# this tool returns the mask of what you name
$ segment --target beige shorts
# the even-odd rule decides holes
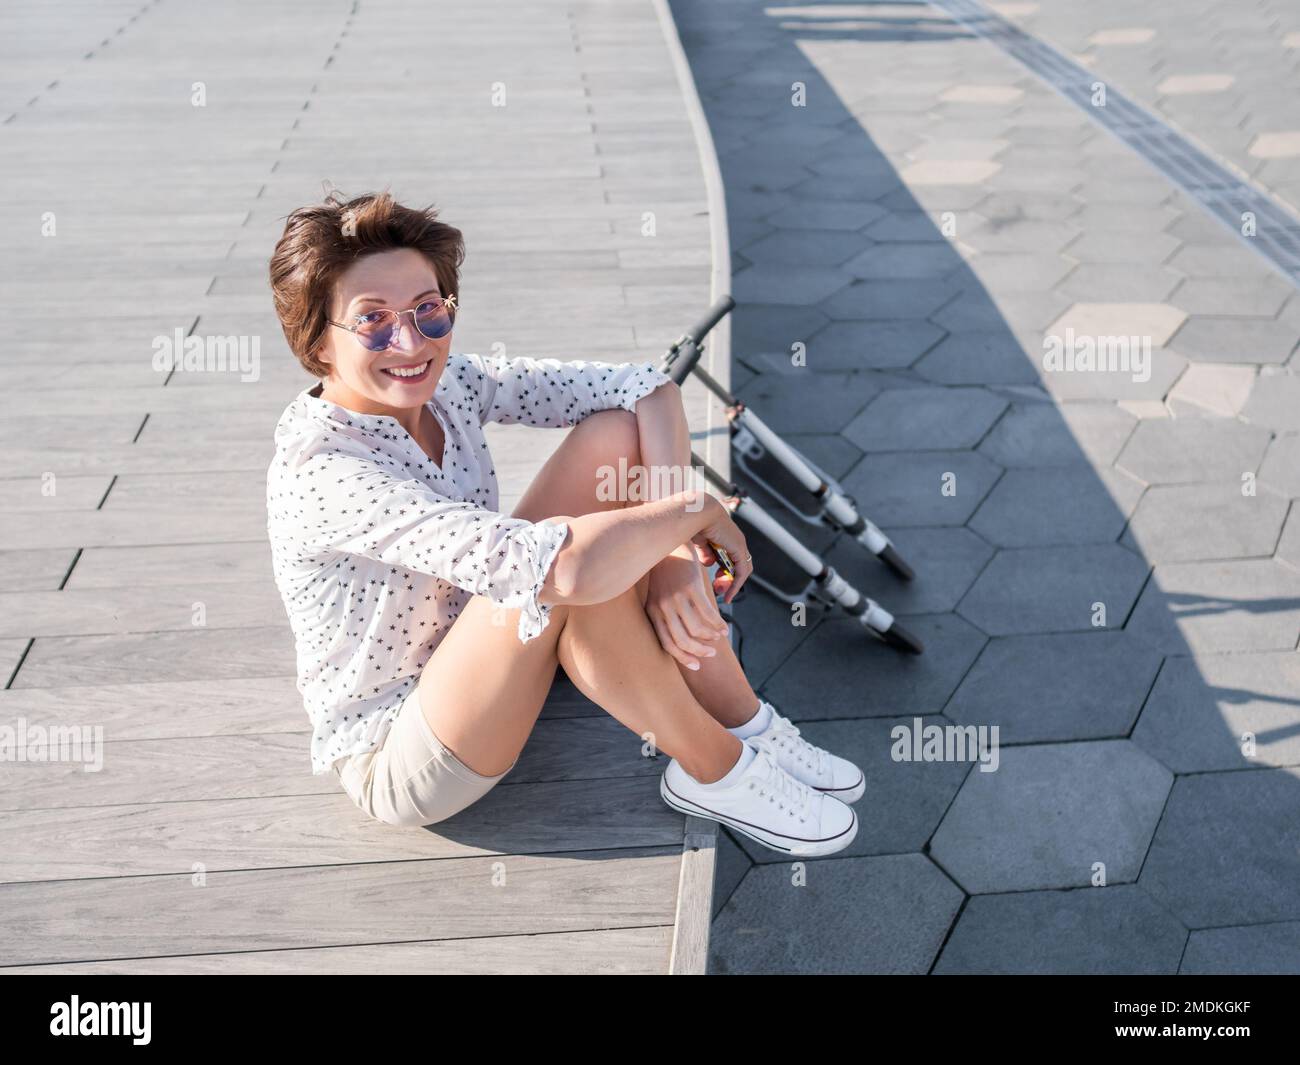
[[[422,827],[450,817],[482,797],[515,766],[515,762],[498,776],[484,776],[469,768],[435,736],[420,706],[418,682],[404,701],[378,749],[359,753],[334,763],[344,789],[358,807],[371,818],[387,824],[408,827]]]

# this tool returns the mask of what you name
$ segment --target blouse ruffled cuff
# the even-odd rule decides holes
[[[544,520],[536,524],[537,537],[529,541],[532,569],[535,576],[534,584],[525,593],[520,608],[518,636],[522,644],[541,634],[548,624],[553,604],[539,603],[538,598],[554,560],[567,538],[569,526],[564,522],[554,523]]]
[[[636,402],[665,383],[672,380],[670,376],[657,369],[653,363],[640,364],[637,373],[630,377],[623,391],[623,396],[620,404],[624,409],[634,412]]]

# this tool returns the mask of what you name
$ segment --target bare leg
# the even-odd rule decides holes
[[[627,502],[597,498],[595,472],[603,463],[616,467],[620,456],[625,456],[628,468],[641,464],[636,415],[621,409],[594,413],[573,428],[544,466],[514,509],[514,515],[536,522],[556,514],[583,514],[626,506]],[[750,721],[758,707],[758,696],[750,686],[730,644],[723,639],[713,643],[718,653],[712,657],[702,657],[699,671],[689,669],[666,653],[697,702],[726,728]],[[646,600],[643,587],[640,601]]]
[[[675,660],[663,649],[644,608],[647,577],[611,601],[572,610],[558,644],[558,658],[571,680],[581,691],[635,733],[648,737],[655,746],[676,758],[689,775],[705,784],[718,780],[734,766],[741,753],[741,741],[731,734],[698,702],[681,676]]]
[[[581,691],[638,735],[649,735],[656,747],[676,758],[690,775],[705,783],[719,779],[734,766],[741,750],[740,741],[726,730],[695,700],[672,659],[662,648],[643,607],[646,578],[607,603],[581,607],[553,606],[549,626],[536,638],[522,645],[517,636],[518,611],[501,609],[483,596],[473,596],[424,668],[420,683],[421,705],[435,735],[468,767],[487,776],[503,773],[518,756],[533,729],[560,662]]]

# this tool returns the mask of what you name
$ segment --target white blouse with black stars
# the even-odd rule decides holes
[[[274,576],[294,631],[299,689],[313,726],[311,757],[313,774],[327,773],[340,758],[377,748],[432,653],[472,595],[480,594],[505,608],[520,608],[518,637],[526,643],[547,626],[551,607],[536,601],[552,562],[568,536],[567,523],[534,523],[499,512],[496,474],[482,427],[489,422],[547,427],[570,427],[596,411],[619,407],[634,411],[636,401],[671,379],[650,363],[629,364],[452,353],[429,405],[445,433],[443,463],[435,465],[394,417],[360,414],[319,397],[319,385],[301,392],[284,411],[275,429],[276,454],[267,472],[267,507]]]

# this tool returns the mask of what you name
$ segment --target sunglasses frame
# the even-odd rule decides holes
[[[368,351],[376,353],[389,350],[400,333],[401,320],[405,314],[410,313],[416,331],[427,339],[440,339],[440,337],[430,337],[421,330],[416,315],[418,307],[430,302],[440,302],[446,311],[453,327],[457,308],[457,295],[453,293],[446,297],[435,297],[421,301],[416,307],[400,311],[394,311],[388,308],[378,308],[374,311],[361,312],[355,316],[358,320],[365,315],[382,311],[395,317],[397,324],[393,329],[387,344],[379,348],[371,348],[361,338],[359,325],[349,325],[326,318],[327,323],[350,332],[357,336],[358,342]]]

